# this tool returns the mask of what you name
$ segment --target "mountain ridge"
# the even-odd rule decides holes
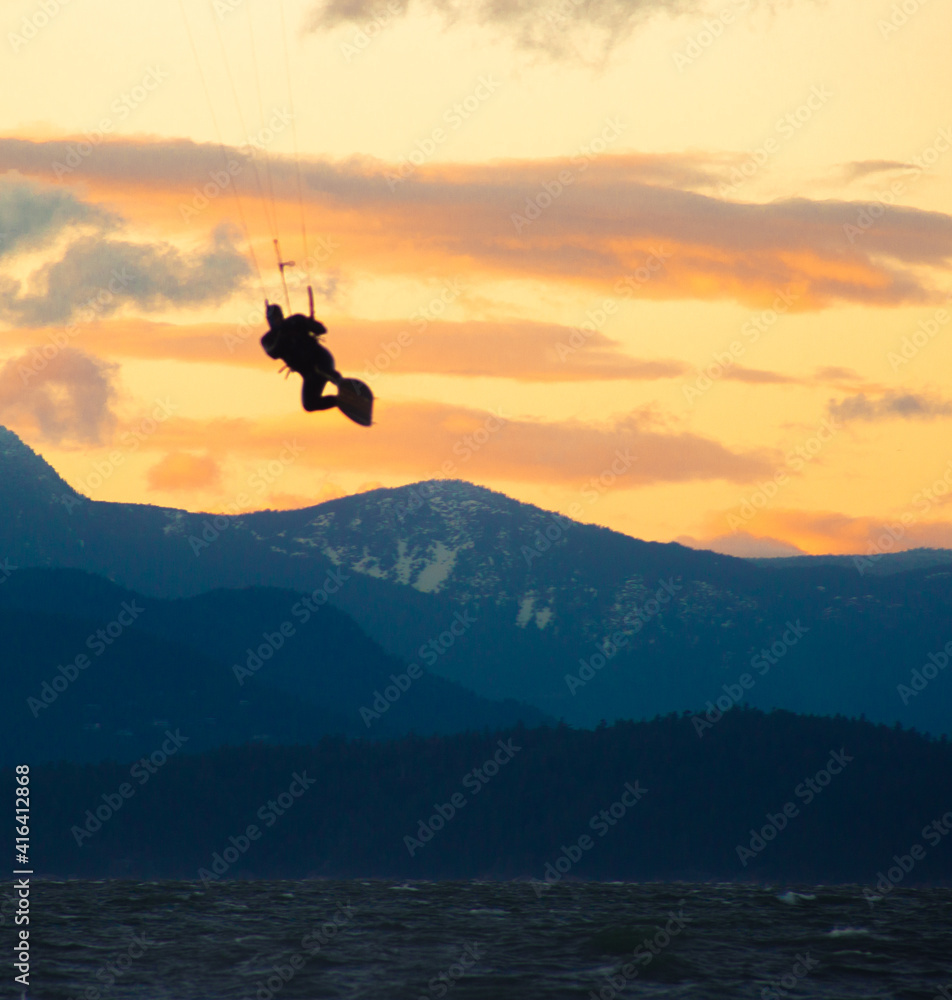
[[[52,498],[55,525],[33,541],[28,564],[81,568],[107,577],[147,596],[166,599],[191,597],[217,588],[276,587],[310,595],[336,573],[342,582],[327,601],[348,614],[388,655],[454,682],[487,700],[525,702],[546,715],[587,727],[612,718],[648,718],[671,711],[702,710],[751,677],[742,700],[756,707],[822,714],[844,712],[939,733],[952,730],[952,717],[942,708],[947,675],[932,679],[929,696],[901,699],[901,686],[945,647],[952,613],[952,576],[934,564],[890,573],[861,573],[848,561],[769,566],[671,543],[647,542],[546,511],[463,481],[429,480],[417,487],[383,488],[294,511],[264,511],[238,516],[197,514],[166,508],[81,501],[69,510]],[[0,548],[18,543],[11,523],[36,513],[35,489],[3,494],[13,516],[0,522]],[[802,640],[784,644],[793,624]],[[460,614],[468,621],[463,634],[455,636]]]
[[[547,718],[532,706],[484,700],[451,681],[424,671],[408,679],[405,664],[381,650],[347,614],[331,606],[308,612],[301,593],[271,588],[211,591],[196,597],[167,600],[149,598],[79,569],[21,569],[0,591],[0,634],[18,667],[5,681],[6,698],[0,709],[0,764],[27,755],[31,761],[129,759],[153,749],[156,717],[171,728],[182,727],[188,737],[187,754],[254,739],[276,743],[314,742],[325,736],[392,738],[410,733],[433,734],[523,723],[537,726]],[[389,685],[401,683],[397,697],[391,700]],[[372,707],[386,693],[380,712]]]

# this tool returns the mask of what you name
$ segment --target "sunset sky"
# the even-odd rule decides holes
[[[297,507],[372,488],[450,475],[647,540],[676,541],[735,554],[841,553],[952,544],[952,59],[952,6],[939,0],[720,0],[516,0],[504,4],[439,0],[201,0],[9,0],[0,15],[0,337],[0,421],[46,458],[74,489],[92,498],[214,511]],[[340,371],[368,381],[377,396],[374,428],[362,429],[337,412],[304,413],[297,374],[285,380],[260,348],[265,297],[283,302],[272,240],[280,236],[293,311],[306,311],[309,280]]]

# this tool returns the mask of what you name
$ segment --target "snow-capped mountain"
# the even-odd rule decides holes
[[[0,554],[18,565],[72,566],[98,573],[147,596],[184,597],[218,587],[274,586],[291,588],[342,608],[387,651],[493,699],[514,698],[576,724],[700,708],[712,715],[742,699],[759,707],[829,714],[840,712],[942,732],[952,730],[952,682],[947,671],[929,680],[929,696],[919,697],[915,672],[945,648],[952,604],[952,576],[941,565],[927,565],[890,575],[861,574],[854,565],[805,561],[771,566],[669,544],[649,543],[539,509],[464,481],[435,481],[373,491],[294,511],[263,511],[231,518],[142,505],[101,503],[78,497],[14,435],[5,434],[2,444]]]

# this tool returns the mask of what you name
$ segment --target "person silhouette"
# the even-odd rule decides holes
[[[262,347],[270,357],[283,361],[286,367],[303,376],[302,405],[309,412],[329,409],[339,405],[341,395],[324,395],[324,390],[329,380],[339,387],[343,377],[336,369],[333,355],[320,343],[319,338],[328,332],[326,327],[314,318],[297,313],[285,318],[279,304],[267,304],[265,313],[270,328],[261,339]]]

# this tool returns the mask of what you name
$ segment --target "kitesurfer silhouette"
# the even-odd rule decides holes
[[[287,368],[303,375],[302,404],[306,411],[311,412],[337,407],[349,418],[364,426],[370,426],[373,401],[373,395],[366,384],[356,379],[345,379],[336,369],[333,356],[320,342],[319,338],[327,333],[326,327],[312,316],[294,314],[285,318],[280,305],[266,302],[266,313],[269,329],[261,339],[262,347],[270,357],[283,361]],[[338,387],[338,394],[323,395],[328,380]]]

